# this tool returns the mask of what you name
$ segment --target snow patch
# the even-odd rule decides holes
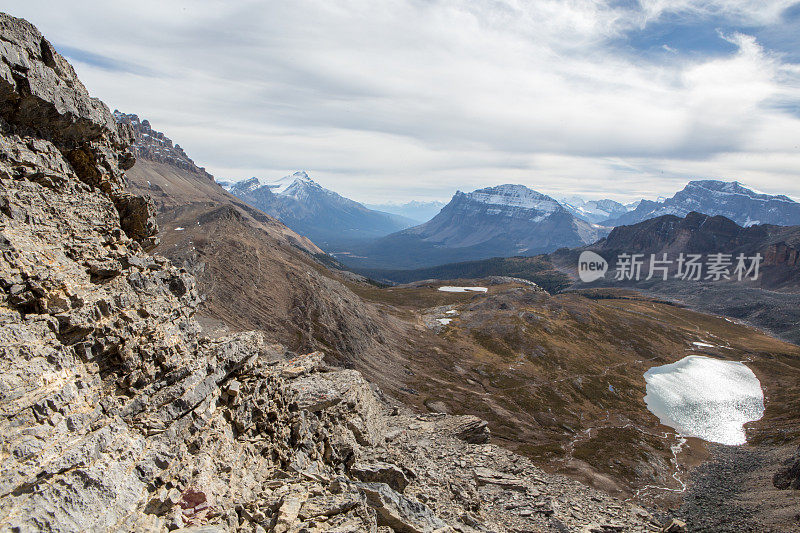
[[[489,289],[485,287],[471,287],[449,286],[442,286],[438,288],[438,291],[444,292],[455,293],[478,292],[486,293]]]
[[[531,209],[549,214],[561,207],[557,201],[550,197],[528,188],[522,185],[510,185],[509,184],[477,190],[470,193],[466,196],[474,201],[484,204],[527,209]]]
[[[693,342],[692,344],[697,347],[702,348],[714,348],[718,346],[702,342]]]

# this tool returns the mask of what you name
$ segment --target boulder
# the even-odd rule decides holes
[[[299,513],[305,498],[297,495],[291,495],[284,498],[278,510],[275,525],[272,529],[273,533],[285,533],[291,529],[296,524]]]
[[[337,388],[323,374],[315,374],[293,380],[288,387],[295,393],[295,400],[300,408],[312,412],[316,412],[332,406],[342,401],[343,397]]]
[[[681,520],[673,518],[669,524],[662,529],[662,533],[686,533],[687,531],[686,523]]]
[[[795,456],[786,461],[785,466],[773,475],[773,485],[780,490],[787,490],[791,489],[796,490],[800,490],[800,448]]]
[[[366,463],[358,462],[353,465],[350,470],[350,475],[359,480],[365,482],[373,482],[384,483],[388,485],[394,490],[400,492],[404,491],[409,481],[402,469],[393,464],[378,461]]]
[[[454,427],[453,432],[456,437],[470,444],[484,444],[490,441],[491,434],[486,421],[474,416],[465,416],[460,418],[459,423]]]
[[[433,511],[426,505],[413,499],[403,496],[384,483],[374,483],[352,482],[349,483],[365,495],[368,503],[376,512],[379,526],[387,526],[399,533],[427,533],[452,531],[448,524],[435,515]]]
[[[517,491],[527,491],[528,484],[523,480],[514,476],[487,468],[481,467],[477,467],[474,472],[475,480],[479,486],[488,485],[495,485],[507,489]]]

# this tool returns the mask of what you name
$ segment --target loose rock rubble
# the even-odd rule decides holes
[[[490,444],[485,423],[473,417],[418,415],[391,407],[357,371],[327,367],[321,353],[298,355],[266,342],[260,333],[244,333],[216,339],[203,338],[193,316],[199,300],[192,276],[160,257],[146,254],[156,232],[149,203],[125,193],[123,170],[131,163],[125,146],[130,137],[100,101],[90,98],[71,67],[29,23],[0,14],[0,288],[0,531],[246,531],[250,532],[645,531],[659,530],[646,511],[560,477],[547,475],[523,458]]]
[[[800,489],[800,449],[799,447],[794,456],[788,459],[785,463],[784,467],[775,473],[773,477],[773,485],[780,490],[786,490],[791,489],[796,490]]]

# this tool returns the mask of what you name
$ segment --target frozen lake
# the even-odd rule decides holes
[[[731,445],[740,445],[746,442],[743,424],[760,419],[764,412],[764,398],[759,380],[749,368],[740,362],[725,361],[703,356],[691,355],[675,363],[651,368],[644,375],[647,384],[645,400],[649,410],[657,416],[663,424],[673,428],[683,436],[697,437],[707,441]]]

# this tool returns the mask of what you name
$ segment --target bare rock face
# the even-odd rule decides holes
[[[15,176],[26,176],[41,180],[54,179],[48,174],[58,174],[67,171],[82,182],[102,190],[119,211],[123,219],[122,226],[130,237],[147,246],[154,244],[155,224],[152,209],[141,200],[134,200],[124,191],[123,172],[134,165],[134,158],[128,147],[134,136],[129,125],[118,126],[114,117],[102,102],[89,96],[72,67],[32,25],[25,21],[1,14],[0,29],[4,38],[0,43],[0,114],[4,133],[13,133],[26,140],[30,154],[24,165],[17,165],[12,169]],[[44,140],[47,144],[31,145],[30,139]],[[42,153],[47,153],[47,160],[35,161]]]
[[[135,114],[128,114],[115,110],[114,117],[117,122],[125,127],[129,127],[133,134],[132,151],[137,158],[141,157],[150,160],[168,164],[202,176],[213,183],[214,179],[203,167],[198,167],[195,163],[178,144],[174,144],[172,140],[167,137],[161,132],[153,130],[148,120],[142,120]]]
[[[266,341],[261,333],[243,333],[216,339],[202,338],[193,314],[199,303],[193,276],[144,250],[155,230],[147,203],[124,192],[123,171],[130,162],[125,129],[118,129],[106,106],[89,96],[68,64],[29,23],[0,13],[0,389],[0,531],[237,531],[310,532],[578,530],[588,523],[623,523],[626,531],[650,531],[650,517],[644,511],[567,480],[547,476],[524,459],[485,443],[487,436],[480,421],[408,415],[395,416],[358,372],[327,367],[318,352],[300,357]]]

